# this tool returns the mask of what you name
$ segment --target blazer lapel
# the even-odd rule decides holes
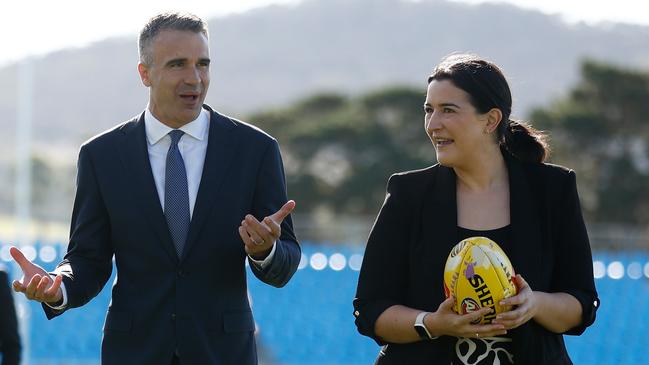
[[[177,262],[178,258],[172,241],[169,232],[157,192],[148,154],[146,135],[144,124],[144,112],[140,117],[135,121],[124,126],[122,130],[125,135],[120,150],[120,157],[126,171],[126,176],[131,176],[135,182],[131,185],[133,192],[133,200],[142,210],[143,215],[146,216],[163,247],[173,261]]]
[[[458,243],[457,240],[458,236],[457,231],[457,208],[456,185],[456,177],[455,173],[451,168],[443,167],[438,172],[437,184],[433,195],[436,203],[436,207],[433,215],[440,226],[438,228],[437,233],[442,242],[448,245],[449,252],[452,247]]]
[[[203,170],[191,223],[185,248],[182,257],[184,259],[199,237],[200,231],[204,224],[215,202],[216,193],[233,161],[235,154],[235,150],[236,142],[231,133],[237,126],[230,120],[213,111],[209,106],[203,105],[210,113],[210,119],[208,143]]]
[[[434,252],[450,252],[451,248],[457,243],[457,215],[456,192],[456,177],[454,171],[449,167],[438,166],[436,175],[432,180],[435,182],[429,186],[430,191],[425,195],[431,197],[431,201],[424,204],[422,218],[423,219],[422,226],[424,242],[430,242],[434,243]],[[443,257],[442,264],[447,258]]]
[[[512,242],[511,249],[507,253],[515,269],[519,268],[527,281],[534,288],[543,256],[538,254],[542,248],[543,239],[538,200],[534,196],[532,187],[519,162],[509,156],[505,155],[509,175],[510,191],[510,218],[512,230]],[[424,203],[422,221],[423,242],[434,242],[434,252],[449,252],[454,245],[458,243],[457,222],[456,177],[454,171],[450,168],[440,166],[426,196],[432,196],[430,203]]]
[[[525,172],[522,163],[505,151],[503,154],[508,168],[510,189],[510,215],[512,231],[510,249],[507,253],[517,274],[521,274],[533,290],[538,287],[543,270],[543,257],[545,253],[543,249],[543,230],[540,211],[542,202],[542,198],[534,195],[533,182]],[[536,325],[531,321],[509,332],[513,340],[514,357],[522,363],[530,363],[534,361],[528,349],[533,338]]]
[[[531,184],[524,172],[521,163],[505,153],[505,159],[508,167],[510,190],[510,215],[512,231],[512,241],[511,250],[508,254],[515,270],[520,270],[526,281],[534,288],[538,280],[537,276],[540,271],[543,238],[542,233],[538,199],[535,198]]]

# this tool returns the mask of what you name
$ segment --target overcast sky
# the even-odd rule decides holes
[[[177,10],[188,11],[205,18],[239,12],[271,4],[297,4],[301,0],[185,0],[181,2],[177,0],[114,0],[101,2],[84,0],[39,0],[25,1],[9,0],[0,5],[2,12],[0,24],[0,66],[31,55],[40,55],[56,50],[69,47],[81,47],[95,41],[116,36],[134,35],[152,14],[167,10]],[[649,25],[649,1],[643,0],[500,0],[503,2],[512,3],[525,8],[537,9],[547,13],[561,14],[568,22],[584,21],[590,23],[605,21],[613,21]],[[451,0],[460,2],[477,3],[486,2],[485,0]]]

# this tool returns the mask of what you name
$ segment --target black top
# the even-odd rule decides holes
[[[452,354],[453,360],[452,364],[457,365],[493,365],[497,356],[501,365],[513,365],[513,349],[511,336],[499,336],[498,337],[482,338],[457,338],[455,345],[455,350]],[[509,225],[500,228],[489,230],[473,230],[458,226],[458,237],[460,241],[471,237],[485,237],[497,243],[506,254],[510,251],[511,241],[511,226]]]
[[[396,364],[423,365],[451,363],[456,337],[443,336],[433,341],[421,341],[405,344],[387,343],[374,332],[376,320],[389,306],[398,305],[434,312],[445,299],[443,287],[443,272],[447,255],[459,240],[457,225],[456,175],[451,168],[437,165],[425,169],[392,175],[388,183],[386,198],[369,236],[361,270],[354,305],[355,322],[359,332],[386,346],[377,361],[377,365]],[[582,316],[581,323],[564,334],[579,335],[594,322],[599,302],[594,283],[591,250],[581,211],[574,172],[563,167],[547,164],[522,162],[504,153],[509,174],[511,233],[511,244],[507,253],[517,273],[522,275],[534,291],[569,293],[581,303]],[[513,354],[518,364],[533,365],[563,365],[572,364],[565,347],[562,334],[552,333],[532,320],[508,332],[513,340]]]
[[[2,360],[1,365],[18,365],[20,361],[20,355],[21,347],[13,298],[9,285],[7,273],[0,269],[0,352]]]
[[[498,245],[506,254],[510,251],[511,241],[511,225],[507,225],[500,228],[488,230],[474,230],[458,226],[458,242],[465,239],[472,237],[476,237],[480,236],[488,238],[498,244]]]

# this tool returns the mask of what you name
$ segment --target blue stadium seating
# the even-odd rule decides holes
[[[24,322],[29,324],[27,328],[23,329],[28,335],[25,345],[30,364],[57,365],[83,365],[98,364],[104,318],[110,299],[110,285],[106,285],[102,292],[87,305],[80,309],[75,309],[51,321],[47,320],[40,305],[34,302],[22,302],[26,318]],[[40,255],[35,262],[49,271],[62,259],[65,252],[61,245],[52,245],[36,242],[33,246],[38,253],[45,246],[53,247],[56,251],[56,255],[51,262],[43,262]],[[20,270],[16,268],[15,272],[18,276]],[[109,284],[114,280],[114,272]]]
[[[259,343],[275,364],[290,365],[343,365],[372,364],[379,348],[373,341],[358,334],[354,325],[351,304],[358,277],[358,261],[350,265],[349,258],[356,254],[362,254],[363,247],[304,243],[303,248],[303,261],[299,270],[285,288],[277,289],[264,284],[249,274],[249,289],[258,330]],[[602,302],[596,323],[580,337],[566,336],[566,342],[574,364],[637,364],[646,363],[644,351],[649,347],[649,312],[649,272],[644,271],[638,279],[631,278],[628,272],[623,272],[623,277],[615,280],[601,271],[596,283]],[[83,308],[73,310],[51,321],[46,320],[39,305],[20,301],[25,312],[27,356],[30,364],[49,365],[83,365],[98,364],[103,322],[106,309],[110,300],[110,285],[107,285],[97,298]],[[617,260],[626,271],[634,261],[644,269],[649,262],[649,252],[596,252],[593,259],[605,268]],[[50,270],[62,257],[62,248],[56,244],[57,256],[46,263],[39,259],[35,262]],[[339,252],[345,260],[336,262],[331,256]],[[20,274],[14,264],[9,264],[15,277]],[[49,244],[38,243],[33,246],[38,251]]]
[[[353,321],[353,311],[351,302],[355,292],[358,272],[345,265],[344,269],[336,271],[328,267],[322,270],[316,270],[309,266],[300,269],[285,288],[276,289],[266,285],[251,277],[249,281],[249,288],[253,302],[253,311],[258,325],[260,340],[272,350],[277,363],[286,365],[347,364],[371,364],[379,347],[371,340],[357,334]],[[340,253],[348,258],[354,253],[361,253],[362,248],[333,246],[307,245],[303,246],[303,253],[307,258],[318,252],[330,257],[335,253]]]
[[[578,337],[572,336],[564,337],[572,359],[575,364],[639,364],[646,363],[646,351],[649,347],[649,338],[647,334],[649,326],[649,278],[645,275],[638,279],[632,279],[626,273],[623,278],[615,279],[605,276],[596,280],[596,286],[602,302],[596,321],[584,334]],[[649,263],[649,253],[643,252],[596,252],[593,257],[594,261],[599,261],[607,265],[616,261],[621,262],[625,268],[632,262],[640,262],[643,267]]]

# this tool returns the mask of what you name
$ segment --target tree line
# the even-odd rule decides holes
[[[424,131],[422,106],[425,98],[423,86],[420,90],[408,87],[392,87],[356,97],[327,93],[312,96],[287,107],[257,113],[248,118],[280,140],[285,161],[289,195],[300,202],[300,211],[324,209],[335,213],[375,215],[384,198],[386,179],[394,172],[423,168],[435,163],[434,150]],[[583,208],[588,221],[647,226],[649,219],[649,73],[621,68],[586,60],[581,66],[581,79],[565,96],[533,111],[529,119],[532,125],[548,133],[553,150],[549,161],[576,169]]]
[[[418,88],[396,86],[353,97],[335,93],[323,93],[311,96],[284,107],[257,112],[245,118],[277,138],[281,145],[290,197],[299,202],[299,213],[327,212],[331,215],[372,217],[376,215],[384,199],[387,178],[394,172],[423,168],[436,163],[434,149],[424,131],[422,106],[425,98],[425,84]],[[576,169],[583,210],[588,222],[622,224],[647,227],[649,218],[649,72],[625,69],[592,61],[582,63],[580,80],[565,96],[533,111],[529,119],[532,125],[548,132],[553,150],[550,161]],[[34,216],[41,219],[67,221],[72,203],[74,184],[74,160],[67,166],[50,166],[46,158],[41,156],[34,159],[32,206]],[[4,207],[11,207],[12,189],[3,189],[0,198]],[[14,180],[5,169],[6,182]]]

